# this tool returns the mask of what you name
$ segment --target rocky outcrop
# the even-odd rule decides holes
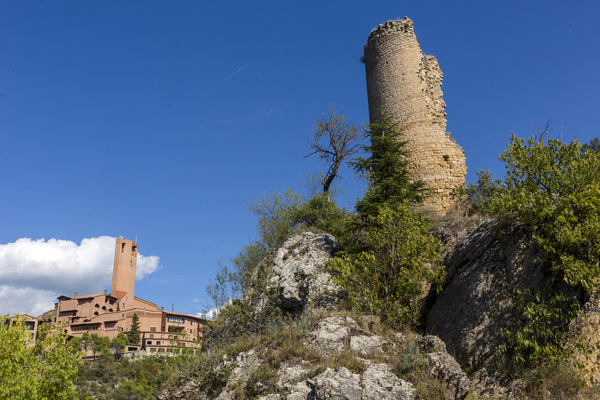
[[[363,400],[393,400],[391,399],[411,400],[416,397],[416,391],[410,383],[403,380],[391,373],[388,365],[384,364],[373,364],[367,368],[363,375]]]
[[[471,387],[472,393],[476,399],[489,400],[524,400],[525,398],[522,381],[518,380],[511,381],[500,373],[486,368],[482,368],[471,377]]]
[[[451,399],[458,400],[463,400],[467,395],[469,391],[470,381],[466,374],[462,370],[460,366],[452,356],[444,352],[427,353],[427,357],[431,363],[430,372],[437,380],[443,382],[450,389]]]
[[[346,317],[330,317],[319,321],[311,332],[310,345],[326,352],[339,352],[347,349],[350,336],[351,329],[358,329],[358,324],[352,318]]]
[[[311,383],[314,393],[314,400],[362,400],[362,389],[360,383],[360,375],[352,373],[347,369],[343,367],[339,367],[334,369],[328,368],[321,374],[315,378]]]
[[[513,315],[514,309],[512,300],[517,290],[532,289],[537,292],[552,284],[540,271],[543,261],[538,248],[524,227],[519,224],[503,228],[492,220],[481,225],[467,237],[445,261],[447,272],[447,285],[435,301],[427,317],[426,330],[442,339],[461,364],[480,365],[488,365],[498,358],[497,351],[503,340],[500,333],[501,328],[510,329],[517,325]]]
[[[596,290],[591,294],[582,308],[577,318],[570,322],[568,329],[567,338],[570,343],[584,345],[574,348],[573,358],[579,362],[584,368],[586,372],[585,377],[589,384],[598,384],[600,381],[600,291]]]
[[[273,275],[269,283],[279,289],[281,308],[289,314],[299,314],[307,309],[323,309],[334,310],[338,307],[340,289],[333,281],[330,274],[324,271],[325,264],[331,259],[335,238],[328,234],[317,234],[310,232],[303,232],[292,235],[277,252],[274,260]]]
[[[250,351],[240,353],[236,359],[236,368],[231,373],[226,386],[216,400],[234,400],[236,397],[236,390],[244,386],[249,379],[251,375],[260,365],[262,361],[258,357],[254,350],[248,350]]]
[[[399,378],[390,372],[389,367],[385,364],[371,364],[362,375],[353,373],[343,367],[333,369],[329,368],[324,372],[313,379],[309,384],[313,390],[309,395],[314,400],[414,400],[416,396],[416,391],[411,384]]]
[[[371,336],[363,335],[359,335],[350,337],[350,349],[354,351],[363,355],[368,355],[377,352],[381,352],[384,345],[389,343],[380,337],[376,335]]]

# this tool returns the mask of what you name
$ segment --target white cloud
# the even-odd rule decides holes
[[[72,241],[53,239],[47,241],[43,239],[36,240],[22,238],[13,243],[0,244],[0,314],[19,312],[36,316],[52,308],[55,298],[62,294],[72,296],[76,290],[79,295],[99,293],[111,284],[115,242],[115,238],[104,236],[102,237],[83,239],[79,245]],[[144,256],[138,253],[136,281],[159,269],[159,256]]]

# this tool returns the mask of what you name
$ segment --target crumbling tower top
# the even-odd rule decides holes
[[[414,32],[413,21],[406,17],[402,20],[388,21],[371,31],[364,52],[370,120],[373,124],[380,119],[382,110],[391,115],[398,123],[408,143],[407,147],[411,154],[409,170],[413,178],[423,180],[433,190],[434,195],[425,201],[425,209],[438,214],[445,214],[454,202],[450,196],[454,189],[465,185],[466,169],[464,152],[446,130],[445,105],[441,88],[443,75],[436,58],[430,55],[424,55]]]

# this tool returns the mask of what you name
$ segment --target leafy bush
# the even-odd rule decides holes
[[[265,198],[261,201],[255,200],[252,204],[248,206],[249,210],[256,214],[257,218],[257,231],[259,239],[264,246],[269,250],[273,250],[280,246],[288,237],[297,226],[298,224],[293,212],[296,209],[304,202],[303,198],[296,192],[288,188],[281,193],[275,192],[269,195],[265,193]]]
[[[494,194],[489,209],[506,221],[520,221],[528,226],[546,261],[542,272],[553,274],[552,279],[562,280],[572,287],[582,286],[585,290],[592,290],[597,284],[600,256],[600,154],[589,148],[584,150],[577,140],[567,143],[551,139],[545,144],[532,138],[525,140],[513,135],[507,148],[498,158],[505,163],[507,171],[504,187]],[[571,350],[566,349],[563,333],[568,323],[577,316],[578,305],[574,304],[555,288],[542,294],[530,295],[527,291],[519,293],[513,300],[521,325],[517,332],[503,331],[506,342],[500,351],[513,354],[518,364],[535,365],[549,361],[559,362],[568,361]]]
[[[579,310],[579,304],[574,304],[562,293],[558,293],[551,297],[548,301],[544,301],[540,293],[531,296],[529,289],[522,292],[518,291],[513,303],[518,313],[518,321],[521,327],[516,331],[501,328],[501,333],[506,342],[500,348],[500,354],[509,353],[515,354],[515,360],[519,366],[532,366],[549,360],[557,364],[569,358],[573,349],[566,346],[566,339],[563,333],[569,322],[576,317]]]
[[[34,399],[63,398],[74,391],[71,377],[77,373],[77,360],[80,356],[79,345],[75,346],[71,343],[65,343],[68,336],[59,326],[53,327],[49,324],[43,324],[38,327],[37,337],[34,343],[23,317],[16,315],[12,317],[0,316],[0,399]]]
[[[353,308],[357,310],[380,316],[382,320],[392,325],[406,325],[413,328],[419,324],[420,310],[419,300],[423,294],[424,283],[443,279],[443,269],[434,270],[431,263],[439,246],[437,239],[428,235],[428,222],[424,215],[411,211],[409,205],[401,205],[396,207],[382,206],[372,220],[372,225],[365,231],[362,239],[367,249],[357,254],[344,256],[333,260],[328,264],[328,268],[334,275],[334,281],[344,288]]]
[[[465,206],[466,215],[469,216],[476,214],[486,214],[490,213],[490,206],[494,197],[502,191],[504,186],[500,179],[493,180],[491,172],[488,170],[484,170],[477,172],[478,179],[476,184],[469,183],[466,187],[460,187],[456,189],[454,196],[461,200]]]
[[[600,257],[600,154],[589,151],[582,152],[581,144],[575,140],[567,144],[557,140],[549,140],[545,146],[531,138],[526,141],[513,135],[507,149],[498,158],[505,162],[507,171],[504,190],[493,198],[490,209],[499,216],[523,222],[533,229],[533,236],[543,251],[550,264],[550,270],[559,273],[567,284],[573,286],[581,285],[587,290],[593,289],[599,271],[598,264]]]
[[[314,228],[320,231],[332,234],[339,241],[344,241],[348,233],[348,222],[350,218],[350,213],[344,208],[340,208],[335,201],[326,194],[314,195],[310,200],[304,203],[292,212],[294,220],[302,227],[309,228]]]

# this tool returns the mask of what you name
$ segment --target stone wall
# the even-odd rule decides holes
[[[430,55],[425,56],[414,33],[413,22],[406,17],[402,20],[388,21],[372,31],[364,48],[370,120],[374,122],[380,119],[382,109],[395,117],[408,142],[407,146],[411,153],[410,171],[413,178],[425,181],[435,194],[425,202],[425,209],[441,215],[445,214],[454,201],[449,197],[454,188],[464,186],[467,168],[464,152],[446,130],[445,105],[441,88],[443,75],[435,57]]]

